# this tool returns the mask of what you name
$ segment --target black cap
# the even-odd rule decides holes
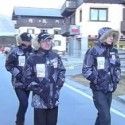
[[[40,40],[44,41],[48,39],[52,39],[52,36],[46,32],[41,32],[38,36],[38,42],[42,41]]]
[[[32,38],[31,34],[30,34],[26,32],[25,32],[21,34],[20,37],[22,41],[26,41],[30,42],[32,39]]]

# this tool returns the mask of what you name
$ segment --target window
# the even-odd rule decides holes
[[[40,20],[37,22],[41,23],[43,21]]]
[[[108,21],[108,9],[106,8],[91,8],[90,11],[90,21]]]
[[[55,46],[61,46],[61,41],[59,40],[55,40],[54,43]]]
[[[79,16],[79,22],[82,22],[82,10],[80,10],[79,14],[80,18]]]
[[[30,18],[28,21],[30,22],[28,23],[33,23],[33,19]]]
[[[54,34],[60,34],[61,32],[62,31],[58,29],[54,29]]]
[[[47,22],[46,19],[43,19],[42,22],[44,24],[48,23]]]
[[[28,33],[33,34],[34,34],[34,29],[32,29],[28,28],[27,31]]]
[[[55,23],[59,24],[59,20],[55,20]]]
[[[41,32],[46,33],[48,31],[45,29],[41,29]]]

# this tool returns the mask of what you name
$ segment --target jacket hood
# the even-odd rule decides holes
[[[98,32],[98,40],[103,43],[104,41],[105,43],[105,39],[108,39],[106,38],[112,35],[114,39],[113,44],[114,44],[118,41],[119,37],[119,32],[115,30],[111,29],[113,28],[106,27],[101,28]]]

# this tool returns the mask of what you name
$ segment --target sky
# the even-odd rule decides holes
[[[20,6],[23,7],[21,6],[26,7],[32,7],[47,8],[61,8],[62,4],[66,1],[64,0],[0,0],[0,15],[11,17],[12,15],[13,7],[18,7]]]

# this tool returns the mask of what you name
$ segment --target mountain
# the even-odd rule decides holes
[[[17,34],[16,31],[15,27],[14,29],[14,24],[10,18],[8,17],[6,17],[2,15],[0,15],[0,36],[12,36]]]

